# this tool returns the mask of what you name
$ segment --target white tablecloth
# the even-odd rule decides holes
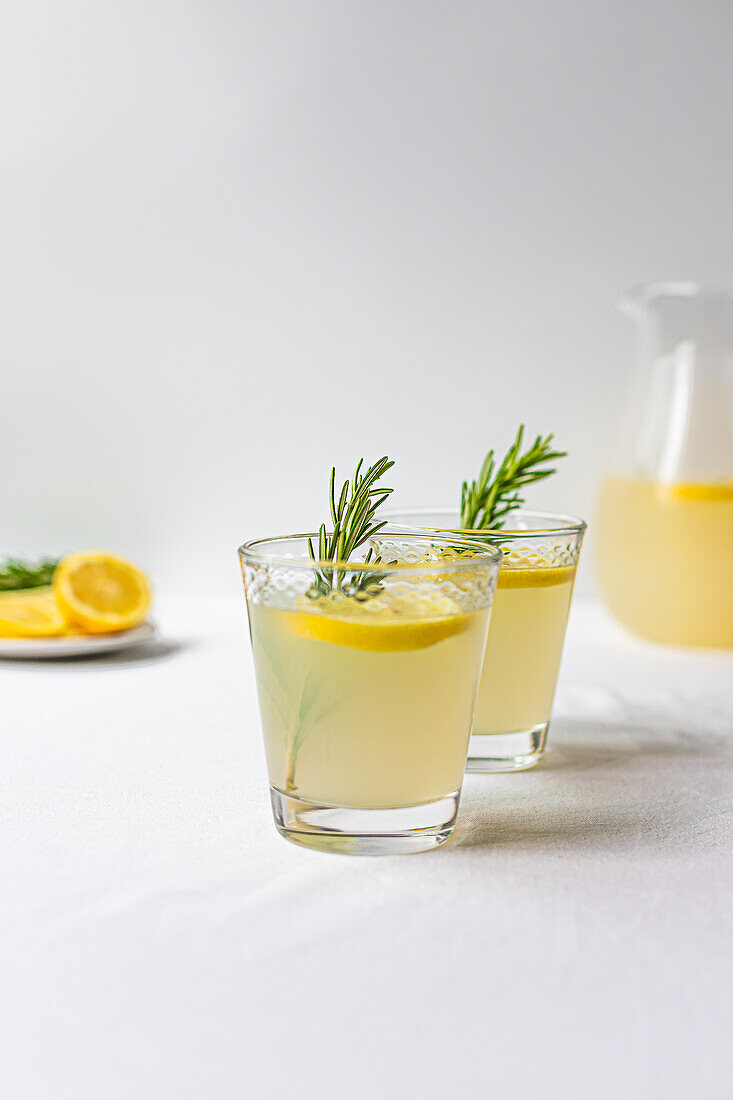
[[[2,1100],[147,1098],[414,1097],[670,1098],[730,1096],[732,896],[733,655],[665,650],[632,641],[593,604],[578,604],[573,612],[548,757],[533,773],[467,778],[455,840],[439,851],[407,857],[352,859],[300,850],[277,837],[271,820],[242,598],[191,596],[162,598],[157,612],[165,640],[149,653],[56,664],[2,664],[2,915],[0,920]]]

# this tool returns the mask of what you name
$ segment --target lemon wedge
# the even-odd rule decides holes
[[[147,578],[141,570],[128,561],[103,550],[91,550],[70,554],[61,560],[55,571],[53,579],[53,591],[61,611],[70,625],[80,627],[88,633],[107,633],[130,629],[144,621],[151,601],[151,589]]]
[[[66,624],[64,616],[57,602],[52,588],[43,587],[25,591],[0,594],[0,637],[38,637],[59,635],[65,632]]]

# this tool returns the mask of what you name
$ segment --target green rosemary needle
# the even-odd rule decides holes
[[[0,592],[22,590],[51,585],[54,570],[57,564],[58,559],[44,558],[35,563],[17,558],[9,557],[0,563]]]
[[[470,484],[463,482],[461,498],[461,525],[463,529],[492,530],[502,529],[507,514],[521,506],[524,502],[522,491],[527,484],[543,480],[556,472],[554,468],[546,469],[546,464],[566,456],[566,452],[552,450],[553,433],[544,438],[539,435],[525,452],[521,453],[525,425],[520,425],[516,437],[500,465],[496,468],[495,453],[492,448],[487,454],[477,480]]]
[[[375,513],[393,491],[375,484],[394,466],[394,461],[384,456],[362,473],[363,458],[359,460],[352,479],[345,481],[337,498],[335,488],[336,470],[332,467],[329,492],[332,529],[330,535],[325,523],[320,526],[317,553],[310,538],[308,542],[311,559],[320,563],[349,561],[353,553],[385,526],[387,521],[375,522]],[[316,581],[307,594],[314,599],[327,594],[334,588],[343,592],[346,582],[346,575],[343,571],[321,566],[315,570]],[[356,572],[351,575],[348,585],[351,594],[370,595],[370,589],[377,588],[381,577],[373,571]],[[364,558],[365,565],[374,559],[371,547]]]

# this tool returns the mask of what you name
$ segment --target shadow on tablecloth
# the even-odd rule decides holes
[[[466,776],[456,835],[448,848],[540,847],[557,851],[564,849],[610,851],[615,849],[666,848],[677,843],[684,845],[714,829],[720,815],[729,812],[729,788],[733,759],[733,738],[713,714],[708,722],[676,723],[671,719],[650,725],[592,719],[561,719],[552,727],[547,755],[539,766],[526,772]]]

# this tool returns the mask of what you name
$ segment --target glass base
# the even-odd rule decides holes
[[[470,739],[466,771],[483,773],[516,771],[531,768],[539,762],[544,753],[549,722],[521,731],[499,734],[472,735]]]
[[[445,843],[453,833],[458,809],[460,791],[432,802],[403,808],[365,809],[321,805],[298,798],[270,787],[271,799],[276,827],[282,836],[294,844],[332,853],[373,856],[402,854],[426,851]]]

